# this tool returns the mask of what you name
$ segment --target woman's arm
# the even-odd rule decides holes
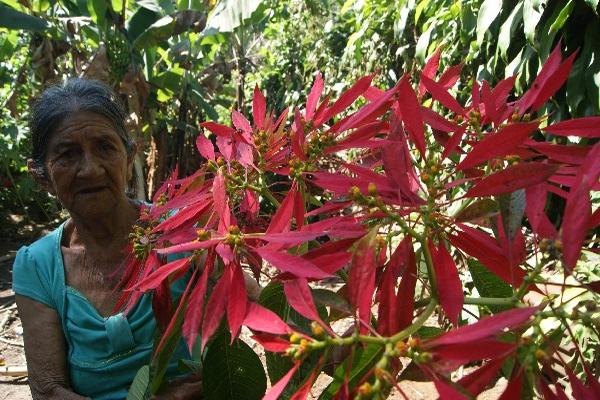
[[[60,320],[56,311],[49,307],[28,297],[15,294],[19,314],[23,327],[23,334],[29,379],[33,400],[43,399],[80,400],[88,398],[75,393],[70,389],[67,366],[65,342]]]

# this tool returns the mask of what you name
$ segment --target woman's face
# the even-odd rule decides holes
[[[49,177],[49,191],[57,196],[67,210],[80,216],[104,215],[126,200],[125,193],[127,182],[131,175],[133,160],[133,156],[128,156],[124,144],[109,120],[98,114],[91,112],[78,112],[65,118],[52,135],[48,147],[46,165]]]

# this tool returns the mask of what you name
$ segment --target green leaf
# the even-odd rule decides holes
[[[313,289],[312,292],[315,301],[317,305],[328,306],[336,310],[346,314],[351,314],[352,310],[350,305],[346,299],[337,293],[330,290],[322,289]]]
[[[500,212],[504,231],[510,241],[513,239],[517,231],[521,226],[526,204],[525,189],[520,189],[511,193],[498,196],[498,203],[500,207]]]
[[[139,7],[136,11],[127,22],[127,29],[128,37],[130,41],[134,41],[137,37],[159,19],[159,14],[144,7]]]
[[[502,25],[500,29],[498,40],[498,47],[501,55],[503,59],[507,59],[507,51],[511,43],[511,39],[512,39],[517,26],[522,20],[523,16],[522,12],[523,8],[523,1],[520,1],[517,5],[512,11],[507,19]]]
[[[536,29],[543,13],[543,8],[546,4],[546,0],[524,0],[523,14],[524,26],[524,32],[527,40],[533,45],[535,45],[535,39]]]
[[[198,90],[192,89],[189,93],[191,94],[190,99],[198,105],[201,110],[205,113],[209,120],[215,121],[219,119],[219,116],[214,107],[208,102],[204,99]]]
[[[326,400],[330,399],[337,393],[344,383],[347,374],[348,362],[351,361],[351,369],[348,375],[348,385],[350,389],[357,385],[361,380],[373,367],[381,357],[383,350],[382,346],[375,344],[368,344],[366,347],[357,349],[352,360],[348,359],[336,368],[334,373],[333,380],[321,394],[318,400]]]
[[[462,210],[455,215],[456,222],[467,222],[482,218],[493,216],[495,214],[497,214],[499,208],[498,203],[494,200],[490,198],[483,198],[472,203]]]
[[[445,332],[444,330],[438,327],[430,326],[421,326],[414,335],[422,339],[431,339],[435,337],[440,335]]]
[[[103,28],[106,28],[106,14],[108,7],[106,0],[92,0],[87,3],[88,13],[89,11],[90,16],[96,25]]]
[[[178,368],[180,371],[184,371],[189,372],[196,374],[201,374],[203,365],[200,361],[183,359],[180,359],[178,363]]]
[[[145,396],[148,389],[149,381],[149,365],[145,365],[140,368],[136,374],[134,379],[129,389],[128,394],[126,400],[145,400]]]
[[[230,345],[230,337],[227,332],[223,332],[212,340],[206,349],[203,364],[210,367],[204,368],[202,373],[203,389],[203,398],[207,400],[260,400],[266,391],[267,383],[265,372],[259,357],[246,343],[238,338]]]
[[[216,6],[210,15],[206,24],[204,34],[213,34],[217,32],[231,32],[252,16],[252,15],[258,8],[261,3],[261,0],[221,0]]]
[[[484,297],[505,298],[510,298],[513,293],[511,287],[505,282],[480,263],[473,259],[468,259],[468,267],[475,286],[480,296]],[[489,308],[492,312],[496,313],[508,309],[510,306],[502,306],[490,305]]]
[[[17,11],[2,4],[0,4],[0,27],[11,29],[33,31],[43,31],[49,28],[49,26],[45,20]]]
[[[133,42],[133,47],[138,50],[157,45],[165,41],[171,37],[189,30],[199,31],[204,28],[206,21],[205,15],[201,12],[189,10],[179,11],[170,16],[164,17],[155,22],[140,34]]]
[[[415,56],[422,65],[425,61],[427,53],[427,49],[428,49],[432,31],[435,27],[435,24],[432,24],[426,31],[422,33],[417,42],[415,49]]]
[[[599,2],[599,0],[584,0],[594,11],[597,15],[597,9]]]
[[[481,46],[485,35],[491,25],[498,16],[502,8],[502,2],[497,0],[485,0],[481,6],[479,12],[477,20],[477,26],[476,30],[477,34],[477,42],[478,46]]]
[[[558,32],[564,25],[574,7],[575,3],[571,0],[562,8],[559,14],[550,27],[550,32]]]

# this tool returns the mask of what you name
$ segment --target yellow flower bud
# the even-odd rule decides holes
[[[368,194],[372,196],[375,196],[377,193],[377,189],[376,185],[372,182],[371,181],[368,185]]]
[[[293,332],[290,336],[290,342],[296,344],[300,343],[301,339],[302,341],[302,336],[296,332]]]

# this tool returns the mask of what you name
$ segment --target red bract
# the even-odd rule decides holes
[[[578,305],[591,306],[592,299],[568,305],[568,295],[545,292],[548,285],[564,291],[567,284],[545,285],[548,275],[560,269],[577,277],[567,285],[591,289],[586,297],[598,292],[598,283],[579,273],[582,249],[598,252],[593,230],[600,222],[600,212],[591,208],[600,184],[600,144],[587,141],[598,137],[599,116],[547,123],[549,116],[537,113],[567,77],[576,53],[563,60],[558,46],[543,66],[534,83],[521,98],[509,102],[517,76],[497,82],[476,82],[466,90],[456,86],[462,64],[439,72],[441,51],[431,56],[422,72],[404,76],[391,88],[375,87],[373,75],[362,77],[335,100],[328,92],[325,78],[317,73],[303,105],[276,115],[258,87],[253,90],[252,119],[233,109],[229,125],[206,121],[200,125],[212,135],[199,134],[195,145],[207,163],[189,177],[179,177],[176,169],[155,194],[153,207],[144,207],[123,267],[118,306],[129,312],[143,294],[152,291],[156,319],[163,334],[152,363],[165,363],[165,354],[181,331],[189,349],[211,347],[224,326],[233,342],[243,327],[252,331],[254,340],[268,351],[267,363],[276,363],[279,378],[264,397],[275,400],[286,389],[293,400],[306,397],[324,366],[335,361],[338,368],[327,395],[341,400],[357,394],[362,399],[398,386],[395,380],[416,371],[434,383],[442,399],[478,395],[512,364],[515,369],[501,398],[519,398],[524,387],[553,399],[565,395],[552,372],[557,365],[567,371],[574,398],[596,396],[599,387],[583,361],[584,380],[572,372],[575,366],[560,359],[562,353],[553,348],[567,341],[568,324],[586,324],[596,315]],[[189,280],[181,299],[171,299],[170,284],[179,279]],[[246,286],[251,274],[269,285],[258,298],[255,288]],[[469,364],[477,369],[454,383],[450,373]],[[542,321],[550,316],[564,326],[549,333]],[[531,306],[533,291],[546,296],[548,302]],[[352,319],[347,332],[338,331],[336,319]],[[557,135],[583,138],[575,146]],[[402,373],[401,356],[411,359],[410,367]],[[453,93],[472,94],[467,101],[458,100]],[[544,377],[533,383],[529,371]]]

